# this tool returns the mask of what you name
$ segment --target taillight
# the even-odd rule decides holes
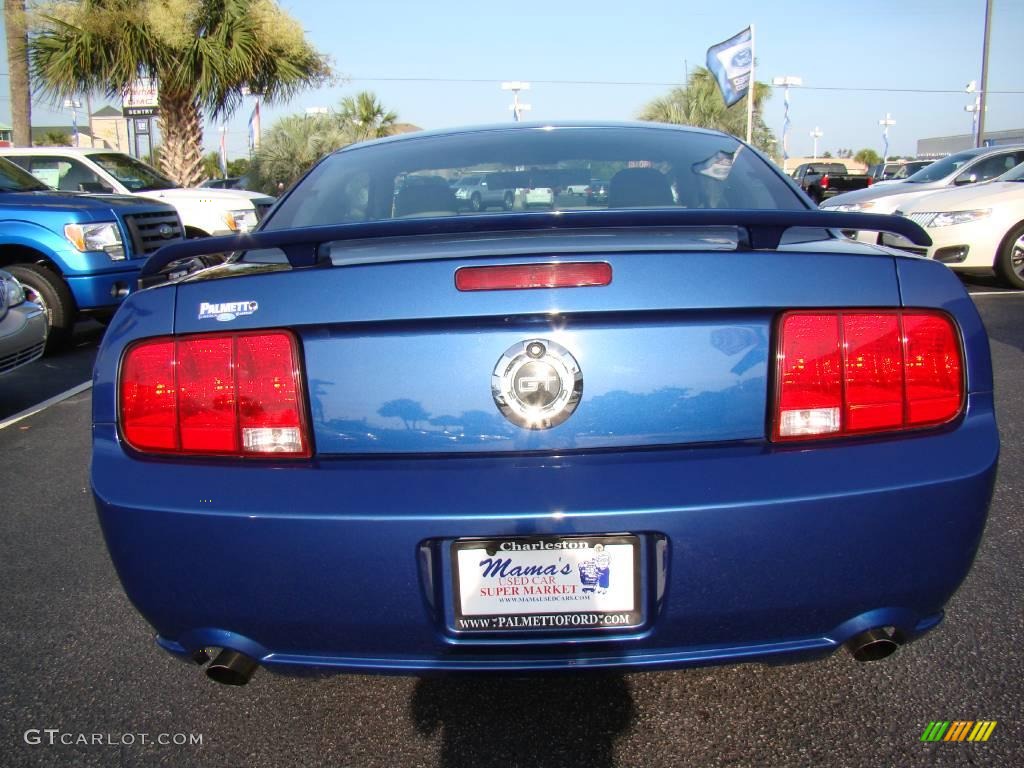
[[[822,189],[828,189],[829,185],[829,178],[827,174],[824,174],[820,180],[819,184]]]
[[[925,311],[846,311],[838,312],[790,312],[781,316],[776,347],[775,400],[772,436],[777,441],[863,434],[935,426],[951,421],[960,414],[964,402],[963,363],[959,336],[951,318],[941,313]]]
[[[285,331],[262,331],[258,332],[216,333],[144,340],[129,347],[122,362],[119,386],[119,411],[122,434],[127,444],[139,452],[236,456],[309,457],[311,453],[297,343],[293,334]]]
[[[875,180],[872,176],[868,176],[867,179],[867,186],[871,186],[874,184]]]
[[[455,274],[455,283],[458,291],[515,290],[541,288],[555,288],[605,286],[610,284],[612,279],[612,267],[606,262],[564,262],[548,264],[533,264],[467,267],[459,268]]]

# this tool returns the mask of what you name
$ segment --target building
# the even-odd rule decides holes
[[[120,109],[110,106],[106,106],[91,115],[91,127],[95,143],[91,146],[109,148],[126,153],[130,152],[132,144],[129,135],[128,119],[124,118]]]
[[[917,143],[917,157],[924,158],[944,157],[950,154],[975,147],[974,134],[962,134],[952,136],[919,139]],[[1015,144],[1024,144],[1024,127],[1015,130],[997,131],[986,131],[984,137],[984,146],[997,146]]]

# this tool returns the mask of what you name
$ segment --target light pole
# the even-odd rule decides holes
[[[220,170],[221,168],[222,178],[227,178],[227,127],[223,122],[219,129],[220,137],[219,150]]]
[[[812,138],[814,142],[813,145],[813,159],[816,160],[818,155],[818,140],[824,135],[820,128],[816,126],[809,134]]]
[[[983,42],[983,55],[980,90],[977,114],[978,125],[975,142],[976,148],[984,145],[986,102],[988,95],[988,67],[990,35],[991,31],[992,0],[987,0],[986,4],[984,37]]]
[[[518,122],[522,119],[522,112],[531,110],[532,106],[528,104],[520,104],[518,98],[520,90],[530,90],[530,83],[519,81],[506,81],[501,84],[502,90],[509,90],[513,92],[513,104],[508,108],[513,112],[514,120]]]
[[[975,147],[979,145],[978,138],[978,121],[980,110],[980,93],[977,93],[977,82],[973,80],[966,85],[965,90],[966,94],[976,94],[973,104],[964,105],[964,110],[972,114],[972,141]]]
[[[785,164],[788,159],[788,136],[790,125],[789,109],[790,103],[789,99],[791,86],[802,86],[802,78],[798,76],[778,76],[773,79],[773,85],[784,87],[784,116],[782,150],[783,148],[783,170],[786,170]]]
[[[895,125],[896,121],[892,119],[890,114],[886,113],[885,117],[879,121],[879,125],[883,127],[883,132],[884,148],[882,160],[883,164],[886,162],[888,154],[888,133],[889,127]]]
[[[72,136],[73,146],[78,147],[80,143],[80,139],[77,124],[77,112],[82,106],[82,102],[77,99],[66,99],[64,102],[64,107],[72,110],[72,117],[73,121],[72,130],[73,128]]]

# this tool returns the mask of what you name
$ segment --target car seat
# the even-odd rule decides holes
[[[608,208],[623,208],[653,206],[673,206],[673,198],[668,178],[655,168],[627,168],[616,173],[610,181],[608,191]]]

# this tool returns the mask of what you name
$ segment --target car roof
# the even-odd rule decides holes
[[[489,133],[532,131],[542,130],[546,131],[576,129],[622,129],[672,131],[724,136],[723,132],[689,126],[639,121],[558,121],[554,122],[529,122],[505,123],[443,128],[401,134],[349,145],[336,151],[341,153],[376,145],[416,141],[437,137]]]
[[[0,148],[0,154],[55,154],[53,153],[86,155],[93,154],[129,154],[119,150],[113,149],[82,147],[50,146],[40,146],[38,147],[12,147]]]

